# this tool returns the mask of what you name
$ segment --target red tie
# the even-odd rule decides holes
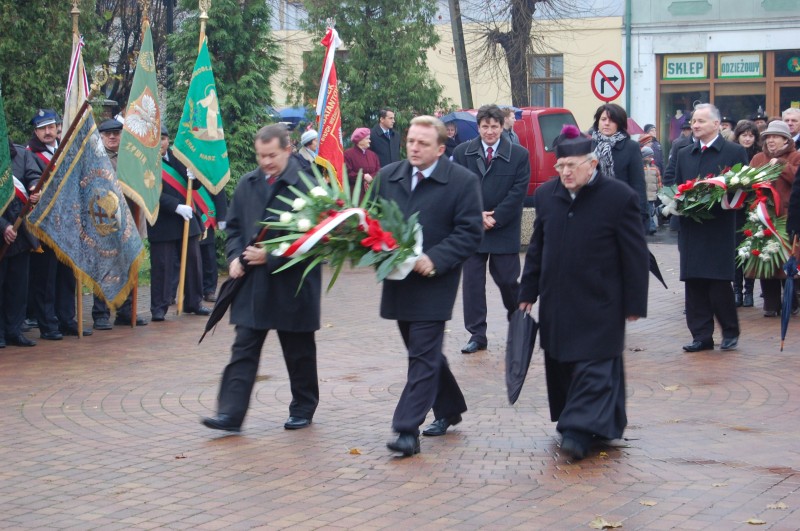
[[[267,182],[270,186],[274,184],[277,178],[277,176],[268,176],[267,178]]]
[[[706,151],[708,147],[709,146],[702,146],[701,149],[701,153]]]
[[[486,162],[487,166],[491,164],[492,159],[493,149],[492,147],[488,147],[487,149],[486,158]]]
[[[423,173],[419,171],[417,171],[413,176],[411,184],[411,190],[413,191],[419,183],[420,182],[425,178]]]

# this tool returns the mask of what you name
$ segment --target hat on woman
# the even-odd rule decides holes
[[[301,136],[301,145],[304,146],[311,142],[317,138],[318,138],[318,134],[315,130],[311,129],[304,132]]]
[[[761,137],[763,138],[769,135],[775,135],[784,137],[788,140],[792,140],[792,136],[788,126],[784,121],[776,120],[769,123],[766,129],[761,133]]]
[[[354,144],[358,144],[362,140],[370,135],[370,129],[363,127],[354,130],[351,136],[351,142]]]

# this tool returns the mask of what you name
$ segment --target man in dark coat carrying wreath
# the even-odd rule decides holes
[[[412,120],[406,143],[408,160],[382,167],[374,184],[380,196],[395,201],[407,217],[418,211],[423,233],[423,252],[416,261],[413,270],[404,280],[384,280],[380,311],[381,318],[396,320],[408,352],[407,381],[395,410],[392,427],[398,434],[397,440],[388,443],[389,449],[409,456],[419,452],[419,427],[432,407],[436,420],[422,433],[429,436],[444,435],[448,427],[459,423],[467,407],[463,395],[442,351],[446,321],[450,321],[464,261],[476,251],[481,240],[482,222],[480,189],[477,176],[443,156],[447,139],[445,124],[433,117],[421,116]]]
[[[563,438],[561,448],[576,460],[586,456],[594,439],[615,439],[621,437],[627,424],[623,359],[625,323],[646,316],[647,307],[649,254],[641,224],[639,196],[631,187],[611,176],[601,175],[591,139],[580,136],[578,129],[568,125],[555,147],[559,177],[542,185],[534,194],[535,223],[521,278],[519,308],[528,311],[539,298],[540,344],[544,351],[546,377],[551,416]]]
[[[257,374],[262,347],[269,331],[276,329],[289,376],[292,399],[284,428],[290,430],[305,428],[310,425],[319,400],[315,333],[320,327],[321,270],[316,266],[302,281],[302,276],[307,264],[300,263],[279,273],[273,274],[289,260],[269,255],[263,247],[248,244],[260,231],[268,208],[286,211],[292,210],[279,196],[292,200],[297,197],[288,187],[294,187],[307,193],[308,188],[299,176],[300,165],[293,157],[288,132],[281,123],[263,127],[255,136],[255,150],[259,168],[243,176],[237,186],[228,210],[226,250],[230,276],[235,279],[244,276],[243,285],[235,297],[230,308],[231,323],[235,325],[235,336],[230,360],[223,373],[218,399],[218,416],[201,420],[208,428],[238,432],[246,414]],[[245,276],[240,254],[248,261],[249,269]],[[265,240],[277,237],[278,233],[273,230],[266,232]]]
[[[734,350],[738,345],[739,327],[734,295],[731,283],[735,278],[736,220],[735,210],[723,210],[718,204],[711,211],[714,217],[701,223],[686,217],[680,217],[679,249],[680,255],[680,280],[685,283],[686,321],[693,338],[692,342],[683,346],[684,351],[693,352],[713,349],[714,316],[719,320],[722,331],[721,350]],[[719,175],[727,167],[732,167],[738,163],[747,164],[749,159],[743,146],[724,140],[719,133],[720,114],[717,108],[710,104],[701,104],[696,107],[691,120],[693,137],[698,141],[678,152],[675,173],[677,185],[707,174]]]

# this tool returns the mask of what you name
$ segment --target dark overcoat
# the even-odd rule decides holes
[[[667,167],[662,176],[662,181],[664,186],[670,186],[675,184],[675,174],[677,162],[677,154],[681,149],[690,145],[695,141],[691,135],[687,136],[680,135],[671,145]]]
[[[793,234],[800,234],[800,169],[799,167],[792,185],[791,193],[789,203],[786,229],[789,236]]]
[[[623,354],[626,316],[646,317],[647,308],[649,255],[641,223],[638,195],[628,186],[615,179],[609,179],[598,174],[593,182],[581,188],[574,201],[559,179],[550,180],[538,188],[534,195],[536,214],[533,233],[526,256],[520,287],[520,302],[533,302],[540,299],[540,345],[557,362],[610,359]]]
[[[316,267],[307,275],[298,291],[306,264],[302,262],[278,274],[272,274],[289,260],[269,255],[267,264],[253,267],[245,276],[243,285],[231,305],[230,320],[232,324],[263,330],[275,330],[293,332],[311,332],[320,329],[321,267]],[[264,173],[258,169],[243,176],[237,186],[228,209],[226,252],[228,264],[238,257],[263,226],[260,222],[268,216],[267,208],[283,211],[291,211],[291,206],[280,200],[279,195],[293,201],[297,196],[287,187],[292,186],[307,194],[308,188],[299,176],[300,166],[291,156],[286,168],[271,187],[267,184]],[[277,238],[281,233],[271,229],[266,235],[265,239]]]
[[[611,150],[614,167],[615,178],[629,185],[637,194],[639,198],[640,212],[643,219],[648,220],[647,224],[649,227],[649,212],[644,175],[644,166],[639,144],[628,136],[622,141],[617,142]]]
[[[384,167],[392,163],[400,160],[400,144],[401,140],[400,135],[397,131],[391,129],[391,140],[384,135],[379,123],[371,128],[370,133],[371,144],[369,149],[379,156],[380,167]]]
[[[736,214],[734,210],[724,210],[717,204],[711,211],[713,219],[705,220],[701,223],[683,216],[679,217],[680,223],[679,241],[680,263],[680,280],[697,279],[708,279],[733,281],[735,276]],[[733,166],[738,163],[747,164],[748,160],[745,148],[740,145],[726,141],[719,135],[704,153],[701,149],[700,142],[695,142],[689,146],[678,151],[676,165],[676,184],[680,185],[691,179],[710,174],[719,175],[724,168]]]
[[[484,211],[494,211],[495,226],[484,233],[478,253],[515,254],[519,252],[523,203],[530,178],[530,163],[528,150],[508,140],[508,136],[504,134],[488,168],[486,167],[482,142],[479,137],[458,145],[453,152],[453,161],[475,173],[480,179]]]
[[[176,213],[177,206],[186,203],[186,197],[164,182],[159,200],[159,213],[154,225],[148,224],[147,234],[149,241],[154,242],[174,241],[182,239],[185,223],[184,217]],[[168,150],[168,160],[164,161],[173,168],[188,182],[186,167],[173,155],[172,150]],[[199,236],[203,230],[199,217],[196,212],[189,224],[189,237]]]
[[[41,174],[34,155],[23,147],[15,144],[9,144],[10,149],[12,174],[20,181],[28,193],[38,181]],[[40,244],[37,238],[27,230],[25,221],[19,226],[17,239],[9,247],[5,255],[12,256],[25,251],[38,248]],[[25,206],[22,201],[14,197],[0,217],[0,238],[7,227],[14,224]]]
[[[419,211],[419,222],[423,229],[423,252],[432,260],[437,274],[432,277],[424,277],[412,271],[404,280],[384,280],[380,313],[382,318],[406,321],[445,321],[451,319],[452,311],[459,285],[463,261],[477,251],[482,231],[482,209],[479,185],[477,175],[441,156],[430,177],[423,180],[411,192],[412,165],[407,161],[402,161],[381,169],[375,182],[379,196],[395,201],[407,217]]]

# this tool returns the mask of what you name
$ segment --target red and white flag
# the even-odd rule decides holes
[[[82,50],[84,43],[82,36],[73,35],[73,47],[69,71],[68,82],[66,90],[64,114],[63,115],[63,121],[65,129],[69,127],[84,101],[88,98],[89,92],[89,86],[82,56]]]
[[[325,36],[320,43],[327,48],[323,69],[316,111],[319,133],[319,146],[315,162],[326,169],[332,183],[334,179],[342,185],[344,159],[341,126],[341,116],[337,74],[334,62],[335,51],[342,43],[335,28],[329,27]]]

